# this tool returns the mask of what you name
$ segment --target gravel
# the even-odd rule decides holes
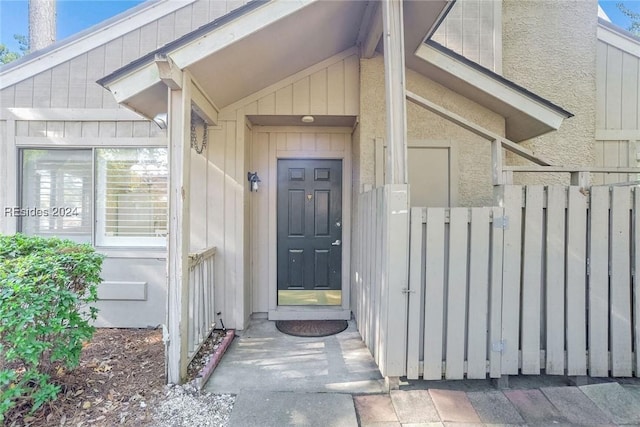
[[[227,426],[235,400],[235,395],[224,394],[199,393],[192,384],[180,385],[166,385],[165,390],[165,398],[157,407],[154,413],[154,426],[163,427],[190,427],[194,426],[205,427],[218,427]]]

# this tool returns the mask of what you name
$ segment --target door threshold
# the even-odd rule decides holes
[[[268,314],[268,320],[351,320],[351,311],[340,308],[314,307],[290,306],[287,307],[283,306],[274,310],[270,310]]]

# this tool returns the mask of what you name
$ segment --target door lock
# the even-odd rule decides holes
[[[334,242],[330,244],[333,246],[339,246],[341,245],[341,241],[342,240],[338,239]]]

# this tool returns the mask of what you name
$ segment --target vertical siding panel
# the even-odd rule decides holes
[[[34,76],[33,85],[34,90],[33,95],[33,107],[38,108],[49,108],[51,105],[51,96],[52,74],[51,70],[47,70]]]
[[[116,122],[116,137],[132,137],[133,135],[133,122]]]
[[[422,220],[423,216],[424,208],[411,208],[410,231],[410,250],[409,295],[408,335],[407,356],[407,379],[418,379],[419,373],[419,366],[421,322],[422,283],[423,259],[423,224]]]
[[[16,84],[15,87],[15,107],[27,107],[29,108],[33,106],[33,78],[29,78]]]
[[[464,375],[464,369],[467,291],[467,272],[468,258],[467,254],[468,234],[468,208],[451,208],[450,213],[449,238],[448,279],[446,327],[446,379],[462,379]]]
[[[276,99],[275,114],[289,115],[293,114],[293,85],[289,85],[281,89],[276,92]]]
[[[98,125],[98,136],[106,138],[111,138],[116,137],[116,122],[100,122]]]
[[[166,137],[166,131],[160,130],[158,126],[154,123],[150,122],[141,122],[135,121],[137,122],[133,122],[132,137],[147,137],[154,136],[152,132],[158,132],[159,135]]]
[[[275,93],[271,93],[262,98],[258,102],[258,114],[263,115],[271,115],[275,114]]]
[[[303,151],[316,151],[316,145],[315,134],[311,133],[302,133],[301,136],[301,147]]]
[[[597,41],[596,62],[596,129],[606,129],[606,111],[607,89],[607,55],[608,45],[601,41]]]
[[[637,57],[624,53],[622,59],[622,84],[621,129],[638,129],[638,70],[639,61]]]
[[[210,21],[227,13],[227,0],[222,0],[218,1],[204,0],[209,1],[210,5],[209,14],[209,21]]]
[[[293,84],[293,114],[302,115],[310,113],[310,77],[306,77],[298,81]]]
[[[335,134],[331,134],[331,151],[344,151],[346,146],[346,141],[344,140],[348,138],[346,134],[334,133]]]
[[[3,107],[12,106],[15,104],[15,86],[11,86],[0,91],[0,106],[5,106]]]
[[[604,141],[604,166],[610,166],[614,167],[618,166],[619,158],[619,149],[620,141]],[[619,182],[620,178],[620,174],[604,174],[604,183],[607,184]]]
[[[288,149],[287,146],[287,134],[283,132],[277,132],[279,133],[275,133],[271,134],[274,141],[274,145],[277,151],[284,151]]]
[[[564,349],[565,341],[565,229],[566,186],[549,186],[547,190],[547,211],[546,216],[547,220],[546,241],[546,319],[546,374],[564,374],[565,353]]]
[[[471,208],[470,250],[469,271],[469,302],[467,358],[468,363],[467,378],[485,379],[487,372],[487,332],[489,328],[488,321],[489,291],[489,276],[490,234],[490,208]]]
[[[567,375],[586,375],[586,353],[587,345],[586,336],[587,330],[585,318],[586,314],[586,261],[587,227],[587,197],[580,192],[580,188],[574,186],[569,187],[567,217],[567,296],[566,301],[567,323]]]
[[[158,43],[157,39],[158,35],[158,21],[154,21],[148,24],[147,24],[140,28],[140,34],[139,51],[142,56],[158,48]]]
[[[99,123],[97,122],[82,122],[81,125],[82,126],[81,135],[83,137],[98,137],[99,135]]]
[[[509,227],[505,229],[504,234],[503,288],[502,327],[503,350],[501,363],[502,367],[502,374],[511,375],[517,375],[519,362],[520,318],[520,279],[521,273],[522,237],[522,186],[504,186],[504,197],[505,215],[509,220]]]
[[[344,59],[345,73],[345,109],[344,114],[349,115],[359,115],[359,59],[357,55],[352,55]]]
[[[286,146],[288,151],[299,150],[301,150],[301,137],[300,133],[294,132],[290,132],[286,134]]]
[[[496,224],[492,224],[491,231],[491,270],[490,295],[491,295],[489,311],[490,315],[489,338],[490,349],[489,354],[490,365],[489,372],[491,378],[499,378],[501,374],[502,323],[502,284],[504,237],[504,232],[502,227],[497,227]],[[492,208],[494,221],[499,218],[504,217],[504,209],[496,207]]]
[[[325,133],[316,133],[316,147],[317,151],[330,151],[331,149],[331,134]]]
[[[608,345],[608,330],[609,290],[608,283],[609,279],[608,270],[609,265],[608,244],[603,243],[609,241],[609,187],[591,187],[589,251],[589,266],[590,270],[589,281],[589,376],[608,376],[609,370]]]
[[[616,48],[609,46],[607,56],[607,71],[606,94],[606,129],[620,129],[622,89],[622,52]]]
[[[344,114],[344,108],[345,102],[344,98],[345,94],[344,77],[344,61],[339,62],[331,65],[327,68],[327,114],[334,115],[340,115]]]
[[[208,22],[210,4],[211,2],[207,0],[197,0],[192,6],[192,16],[191,14],[192,29],[196,29]]]
[[[637,187],[633,191],[634,195],[633,210],[633,256],[632,260],[633,282],[633,300],[634,312],[633,316],[635,324],[633,328],[635,355],[635,376],[640,378],[640,281],[639,277],[640,273],[640,192]]]
[[[29,121],[28,124],[29,129],[28,131],[28,135],[32,137],[38,137],[45,136],[46,134],[46,122],[42,121]]]
[[[596,162],[596,166],[605,166],[604,157],[604,146],[607,142],[596,140],[594,145]],[[600,185],[604,184],[604,174],[592,174],[591,181],[593,185]]]
[[[113,72],[122,65],[121,61],[122,53],[122,38],[118,38],[106,44],[104,56],[104,74]],[[103,91],[103,99],[102,104],[103,108],[115,108],[117,104],[112,94],[108,91]]]
[[[82,123],[80,122],[64,122],[64,137],[70,138],[71,137],[81,137],[82,135]]]
[[[86,108],[99,108],[103,106],[103,100],[106,90],[94,82],[105,75],[104,69],[105,63],[105,46],[101,46],[88,52],[87,67],[87,78],[86,101]],[[110,92],[108,94],[112,99],[113,97]]]
[[[610,321],[611,327],[610,344],[612,365],[611,372],[613,377],[628,377],[632,375],[632,354],[630,298],[630,274],[631,268],[629,255],[631,251],[630,242],[630,187],[613,187],[611,204],[612,208],[611,217],[611,265],[610,294],[611,298],[610,309]]]
[[[236,224],[239,214],[236,210],[235,178],[236,172],[236,152],[235,148],[236,140],[236,121],[225,121],[226,136],[225,141],[226,146],[225,151],[225,159],[224,170],[225,174],[224,195],[224,222],[225,226],[224,239],[225,276],[224,280],[225,288],[225,308],[226,316],[232,319],[236,319],[237,314],[235,310],[236,291],[236,287],[240,285],[236,279],[235,259],[237,255],[237,248],[235,236]]]
[[[327,114],[327,69],[323,69],[318,71],[310,76],[310,114]]]
[[[54,122],[47,122],[46,125],[46,137],[60,138],[64,137],[64,122],[56,121]]]
[[[15,122],[15,135],[19,137],[25,136],[29,136],[29,122],[20,120]]]
[[[423,376],[425,380],[431,379],[438,380],[442,378],[443,347],[444,339],[444,314],[445,300],[444,295],[445,281],[445,208],[428,208],[426,212],[426,241],[425,256],[422,261],[425,265],[425,287],[424,304],[425,310],[424,345],[424,371]]]
[[[126,34],[122,38],[122,47],[121,60],[123,65],[128,64],[139,57],[140,41],[140,31],[141,30],[137,29]]]
[[[192,22],[192,7],[193,6],[189,5],[182,8],[175,12],[174,29],[174,38],[180,37],[188,33],[193,29]]]
[[[524,231],[523,253],[522,298],[523,303],[522,312],[522,374],[540,374],[540,326],[542,277],[543,233],[543,186],[526,186],[526,193],[525,222]]]
[[[163,17],[158,20],[157,31],[157,43],[158,47],[160,47],[171,41],[175,39],[174,34],[175,13],[173,13]]]
[[[253,102],[244,107],[245,114],[248,115],[256,115],[258,112],[258,105],[257,101],[255,102]]]

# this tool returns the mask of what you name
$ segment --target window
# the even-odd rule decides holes
[[[91,243],[92,201],[92,150],[30,150],[23,150],[21,214],[20,214],[22,231],[27,234],[67,238],[80,243]]]
[[[73,149],[55,150],[26,149],[22,151],[21,228],[24,233],[36,235],[62,237],[85,243],[93,242],[98,246],[124,246],[135,247],[164,246],[166,242],[168,205],[168,175],[167,152],[166,148],[98,148],[94,149]]]
[[[167,229],[167,193],[168,177],[167,150],[155,148],[138,148],[136,149],[96,149],[97,169],[97,192],[96,207],[97,211],[96,244],[100,246],[164,246]]]

